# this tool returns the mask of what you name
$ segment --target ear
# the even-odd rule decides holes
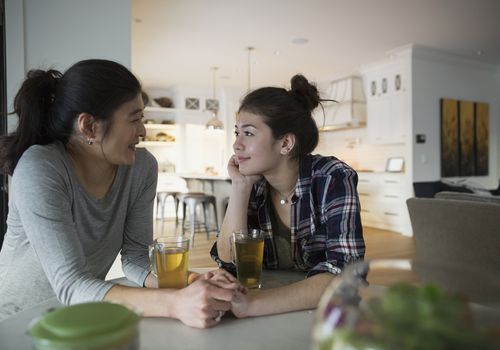
[[[284,155],[288,155],[293,149],[295,145],[296,141],[296,137],[295,134],[289,133],[284,135],[281,139],[281,147],[280,154]]]
[[[97,127],[97,124],[95,119],[91,114],[87,113],[81,113],[78,115],[77,122],[77,127],[81,134],[87,139],[91,139],[95,138],[96,131]]]

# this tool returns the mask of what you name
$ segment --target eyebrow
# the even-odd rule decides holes
[[[241,125],[241,128],[250,127],[257,128],[252,124],[245,124]],[[237,124],[236,126],[235,124],[235,128],[238,128]]]
[[[144,110],[144,108],[138,108],[129,113],[129,116],[133,116],[137,114],[138,113],[142,113]]]

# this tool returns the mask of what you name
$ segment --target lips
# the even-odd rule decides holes
[[[242,157],[238,156],[237,158],[238,162],[238,164],[241,164],[246,161],[250,159],[250,157]]]

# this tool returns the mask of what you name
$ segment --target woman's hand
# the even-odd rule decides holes
[[[249,290],[243,286],[232,274],[223,269],[218,269],[205,273],[202,277],[207,280],[211,283],[221,288],[229,289],[234,290],[246,294]]]
[[[230,158],[228,163],[227,170],[228,168],[228,173],[233,183],[243,183],[251,186],[262,178],[262,175],[258,174],[259,175],[243,175],[239,170],[239,166],[237,156],[233,154]]]
[[[221,288],[203,277],[199,278],[187,287],[176,291],[171,306],[171,316],[178,319],[185,324],[192,327],[201,328],[206,328],[214,326],[218,323],[225,312],[231,309],[231,303],[234,298],[236,291],[231,289]]]

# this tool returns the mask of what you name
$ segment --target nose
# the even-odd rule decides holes
[[[141,138],[146,136],[146,129],[143,121],[141,119],[141,123],[140,121],[137,132],[139,137],[141,137]]]
[[[244,147],[243,146],[238,136],[237,135],[233,144],[233,149],[234,151],[239,150],[240,150]]]

